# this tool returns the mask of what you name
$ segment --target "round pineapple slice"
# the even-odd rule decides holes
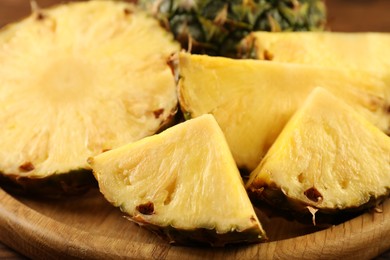
[[[101,154],[89,160],[101,191],[107,200],[131,216],[132,220],[155,232],[172,243],[183,244],[209,244],[213,246],[222,246],[226,244],[261,241],[265,239],[265,235],[246,192],[241,178],[223,134],[212,115],[204,115],[200,117],[174,126],[161,133]]]
[[[172,119],[177,107],[177,101],[174,78],[167,62],[171,53],[179,50],[179,45],[173,41],[173,37],[160,27],[156,20],[137,10],[133,5],[121,2],[107,1],[91,1],[61,5],[45,10],[38,10],[22,21],[9,25],[0,31],[0,115],[0,173],[24,185],[42,180],[50,176],[71,172],[78,173],[90,169],[86,158],[153,134]],[[66,188],[63,183],[56,188]]]
[[[390,138],[342,101],[324,89],[316,88],[287,124],[261,163],[252,173],[246,187],[255,200],[263,199],[278,207],[288,207],[292,206],[295,210],[313,213],[317,210],[323,213],[336,213],[341,210],[352,209],[361,209],[374,206],[390,194]]]

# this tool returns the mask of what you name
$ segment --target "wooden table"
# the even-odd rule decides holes
[[[371,31],[390,32],[390,16],[388,12],[390,9],[390,0],[326,0],[329,12],[328,17],[329,22],[328,26],[334,31]],[[7,23],[21,18],[27,15],[30,11],[29,1],[25,0],[0,0],[0,27]],[[0,244],[0,259],[23,259],[23,256],[1,243]],[[62,1],[58,0],[37,0],[40,6],[45,7]],[[379,260],[390,260],[390,251],[377,258]]]

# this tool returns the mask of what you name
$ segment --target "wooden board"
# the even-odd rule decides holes
[[[21,253],[32,258],[45,259],[71,258],[107,259],[130,258],[136,259],[145,258],[170,259],[281,259],[370,259],[390,249],[390,200],[380,207],[383,213],[370,212],[339,225],[323,230],[278,218],[268,218],[262,215],[260,217],[271,239],[268,243],[246,246],[222,248],[222,249],[175,247],[169,245],[152,234],[125,219],[120,211],[107,203],[96,189],[80,197],[63,200],[44,200],[15,197],[0,189],[0,241]],[[335,31],[390,31],[390,17],[387,13],[390,7],[390,0],[363,0],[355,1],[327,0],[329,11],[329,27]],[[0,26],[29,14],[29,0],[0,0]],[[43,8],[63,0],[37,0]],[[10,254],[2,257],[14,257]]]
[[[383,212],[368,212],[342,224],[318,231],[314,226],[307,226],[276,217],[270,218],[260,215],[261,220],[270,237],[270,242],[246,246],[233,246],[225,248],[202,248],[171,246],[148,231],[127,220],[119,210],[111,206],[100,194],[98,190],[92,190],[83,196],[59,200],[44,200],[15,197],[0,189],[0,240],[21,253],[33,258],[46,259],[57,259],[61,257],[71,258],[108,259],[128,258],[137,259],[153,258],[162,259],[260,259],[370,259],[381,254],[390,248],[390,199],[379,207]]]

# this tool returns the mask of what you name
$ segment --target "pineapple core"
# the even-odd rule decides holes
[[[98,72],[93,67],[89,65],[81,58],[56,58],[53,60],[48,62],[47,66],[32,85],[32,86],[39,86],[42,95],[42,99],[46,99],[51,102],[51,105],[59,104],[64,105],[70,102],[83,102],[85,97],[98,86],[94,85],[93,78],[95,78],[90,76]]]
[[[320,209],[333,210],[371,206],[369,202],[376,201],[387,196],[390,191],[390,138],[356,112],[349,106],[326,90],[321,88],[316,88],[287,124],[261,163],[252,173],[246,186],[250,192],[260,194],[266,189],[279,189],[289,198],[301,205],[308,205]]]
[[[156,226],[166,230],[173,229],[185,231],[191,231],[188,236],[194,236],[196,241],[196,231],[201,229],[210,231],[215,234],[202,238],[207,240],[219,235],[235,233],[235,235],[227,236],[221,243],[233,243],[247,241],[262,241],[265,236],[244,187],[240,174],[231,154],[223,134],[212,115],[204,115],[200,117],[174,126],[161,133],[101,154],[89,160],[101,191],[108,201],[130,215],[134,221],[151,226]],[[213,244],[218,244],[217,241],[208,241]]]
[[[123,2],[105,1],[91,1],[60,5],[53,8],[40,10],[19,22],[8,26],[0,31],[0,134],[0,172],[6,175],[15,175],[29,177],[44,177],[80,169],[89,169],[87,158],[155,133],[171,119],[176,110],[177,104],[174,76],[166,63],[171,54],[179,49],[179,45],[173,41],[172,36],[162,29],[154,19],[139,11],[132,5]]]

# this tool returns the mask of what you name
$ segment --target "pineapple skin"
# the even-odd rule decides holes
[[[149,10],[160,20],[161,24],[174,34],[176,39],[181,43],[183,48],[186,49],[191,45],[193,52],[214,55],[228,56],[235,57],[237,52],[237,45],[246,35],[252,31],[270,31],[274,32],[283,31],[321,31],[325,29],[326,21],[326,7],[324,1],[320,0],[284,0],[272,1],[268,0],[240,1],[214,1],[198,0],[194,1],[178,0],[141,0],[140,5]]]
[[[73,196],[77,196],[86,193],[92,188],[97,188],[97,182],[90,170],[82,169],[77,170],[73,170],[69,172],[61,174],[56,174],[41,178],[40,177],[32,178],[33,177],[20,176],[16,174],[5,174],[0,173],[0,183],[2,188],[7,191],[14,194],[43,197],[54,199],[58,199]]]
[[[197,228],[191,229],[185,229],[175,228],[171,226],[162,227],[149,222],[141,216],[137,216],[129,217],[128,219],[133,222],[155,234],[162,239],[168,242],[172,245],[189,246],[201,246],[222,247],[230,245],[235,245],[257,243],[265,242],[269,239],[265,235],[259,236],[258,227],[254,226],[245,230],[239,231],[234,230],[226,233],[219,233],[214,229]]]

